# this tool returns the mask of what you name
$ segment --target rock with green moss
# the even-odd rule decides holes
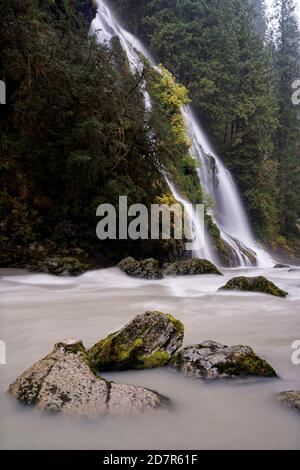
[[[152,258],[147,259],[139,261],[131,257],[129,257],[122,260],[117,266],[123,272],[132,277],[151,280],[158,280],[163,278],[162,273],[158,261]]]
[[[112,371],[136,369],[148,369],[166,366],[173,355],[182,345],[184,333],[184,326],[180,321],[169,315],[155,311],[139,315],[120,330],[112,334],[95,344],[89,352],[90,362],[93,368],[99,371]]]
[[[200,344],[189,346],[184,349],[174,356],[171,362],[171,366],[181,371],[189,376],[197,377],[205,379],[211,379],[235,377],[257,376],[262,377],[276,377],[276,372],[266,361],[257,356],[253,350],[247,346],[240,345],[229,347],[213,341],[208,340]]]
[[[47,273],[61,276],[65,276],[78,275],[91,269],[92,269],[92,266],[86,262],[83,262],[76,257],[68,256],[55,256],[51,257],[48,257],[36,263],[35,267],[35,271]]]
[[[140,413],[167,406],[168,400],[155,392],[144,388],[110,382],[94,374],[89,365],[87,353],[81,341],[75,340],[68,340],[56,344],[53,351],[22,374],[9,388],[9,393],[22,403],[36,407],[41,410],[52,412],[57,412],[68,415],[77,415],[88,416],[108,414],[117,415]]]
[[[260,276],[258,277],[237,277],[232,279],[224,286],[219,289],[221,291],[228,290],[243,291],[256,292],[263,293],[279,297],[285,297],[289,294],[279,288],[273,283],[264,277]]]
[[[286,405],[299,411],[300,411],[300,391],[285,391],[278,394],[277,397],[279,401]]]
[[[197,258],[187,260],[174,262],[174,263],[165,264],[163,267],[163,272],[165,276],[171,276],[192,275],[213,274],[222,275],[222,273],[218,270],[216,266],[209,261]]]

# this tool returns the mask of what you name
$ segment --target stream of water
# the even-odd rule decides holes
[[[211,275],[170,278],[159,281],[144,281],[130,278],[115,269],[101,270],[87,273],[77,278],[64,278],[41,274],[30,274],[20,270],[0,270],[0,322],[1,338],[7,344],[7,365],[0,366],[0,406],[1,410],[0,441],[1,448],[39,449],[44,448],[93,449],[232,449],[297,449],[300,443],[300,423],[298,413],[277,402],[276,393],[285,390],[300,390],[300,366],[293,365],[291,344],[300,336],[300,271],[291,272],[287,269],[252,269],[225,270],[225,277]],[[99,418],[92,421],[45,415],[39,411],[21,406],[7,395],[8,386],[23,371],[51,351],[54,343],[65,338],[80,337],[87,347],[122,326],[137,314],[154,309],[175,315],[185,324],[185,345],[212,339],[229,345],[238,344],[250,345],[277,370],[280,379],[254,379],[207,382],[184,377],[181,373],[168,369],[114,373],[105,376],[116,381],[144,386],[161,392],[172,400],[173,406],[170,410],[132,418]],[[238,274],[255,275],[262,274],[290,293],[286,300],[259,294],[221,293],[216,290],[233,276]]]

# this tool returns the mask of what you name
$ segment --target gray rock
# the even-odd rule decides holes
[[[35,406],[41,410],[56,412],[68,415],[76,415],[89,416],[107,414],[120,415],[145,412],[167,405],[167,399],[150,390],[134,386],[113,383],[95,375],[89,366],[87,353],[81,341],[75,340],[69,340],[56,344],[53,351],[43,359],[39,361],[21,375],[9,388],[9,393],[22,403]]]
[[[232,279],[224,286],[219,289],[220,291],[224,290],[245,291],[263,293],[279,297],[285,297],[289,294],[282,290],[277,286],[273,283],[264,277],[260,276],[258,277],[237,277]]]
[[[276,373],[272,367],[265,361],[258,357],[250,347],[241,345],[229,347],[213,341],[208,340],[200,344],[188,346],[174,356],[171,362],[171,366],[183,372],[187,375],[207,379],[211,379],[246,376],[276,377]]]
[[[163,274],[166,276],[173,276],[192,275],[213,274],[222,275],[222,273],[218,270],[216,266],[209,261],[197,258],[166,264],[163,267]]]
[[[63,276],[78,275],[91,269],[93,267],[85,262],[81,262],[78,258],[69,256],[54,256],[52,257],[48,257],[36,263],[36,267],[35,270],[41,272],[57,275]]]
[[[294,408],[299,411],[300,411],[300,391],[286,391],[278,394],[277,396],[280,402],[281,402],[292,408]]]
[[[152,258],[147,259],[145,260],[139,261],[131,257],[129,257],[122,260],[117,266],[123,272],[130,276],[143,279],[154,280],[158,280],[163,278],[161,270],[158,261]]]
[[[139,315],[120,330],[112,334],[95,344],[89,352],[89,356],[92,367],[99,371],[110,371],[136,369],[147,369],[161,367],[167,364],[170,360],[172,356],[182,345],[184,333],[184,326],[180,321],[169,315],[159,312],[146,312],[143,314]]]
[[[277,263],[274,267],[274,269],[281,269],[288,268],[291,266],[287,265],[286,265],[278,263],[278,265]]]

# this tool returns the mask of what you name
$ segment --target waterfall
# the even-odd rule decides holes
[[[212,206],[207,211],[219,229],[221,238],[228,248],[230,254],[232,266],[250,266],[256,264],[260,266],[270,266],[275,263],[272,259],[256,242],[253,235],[242,203],[236,186],[231,175],[214,151],[206,135],[189,106],[182,109],[187,131],[192,143],[190,153],[199,163],[198,175],[201,186],[208,200],[212,202]],[[99,42],[110,47],[110,43],[113,37],[117,36],[127,56],[131,72],[142,74],[144,67],[140,54],[147,58],[153,68],[159,71],[151,56],[139,40],[121,26],[116,19],[110,9],[103,0],[97,0],[98,8],[96,17],[91,26],[91,32],[96,34]],[[182,203],[188,212],[193,227],[199,227],[199,221],[195,220],[194,212],[188,209],[189,204],[179,193],[172,182],[166,176],[166,181],[176,200]],[[217,263],[218,258],[207,233],[204,233],[204,248],[196,255]],[[140,89],[143,94],[146,111],[151,112],[151,99],[147,89],[146,79],[141,81]]]

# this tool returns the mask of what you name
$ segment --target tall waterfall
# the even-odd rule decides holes
[[[236,186],[231,175],[214,151],[206,135],[192,111],[191,107],[186,107],[182,109],[187,131],[192,143],[190,153],[200,163],[198,172],[200,184],[208,200],[212,202],[212,207],[208,209],[208,212],[219,229],[221,238],[227,246],[231,256],[232,266],[250,266],[256,264],[260,266],[266,266],[274,264],[272,259],[256,242],[253,235],[242,203]],[[137,38],[120,26],[107,4],[102,0],[97,0],[98,10],[91,27],[92,32],[96,34],[99,41],[109,46],[112,38],[116,36],[119,38],[121,45],[127,56],[132,72],[142,73],[144,67],[139,54],[144,55],[155,69],[159,70],[148,52]],[[207,233],[205,233],[205,240],[203,249],[197,255],[217,263],[218,258]],[[146,111],[151,111],[151,100],[147,88],[146,80],[139,85],[144,97]],[[166,178],[168,184],[175,198],[187,208],[187,202],[179,193],[173,184]],[[192,210],[190,214],[191,222],[196,229],[199,224]]]

